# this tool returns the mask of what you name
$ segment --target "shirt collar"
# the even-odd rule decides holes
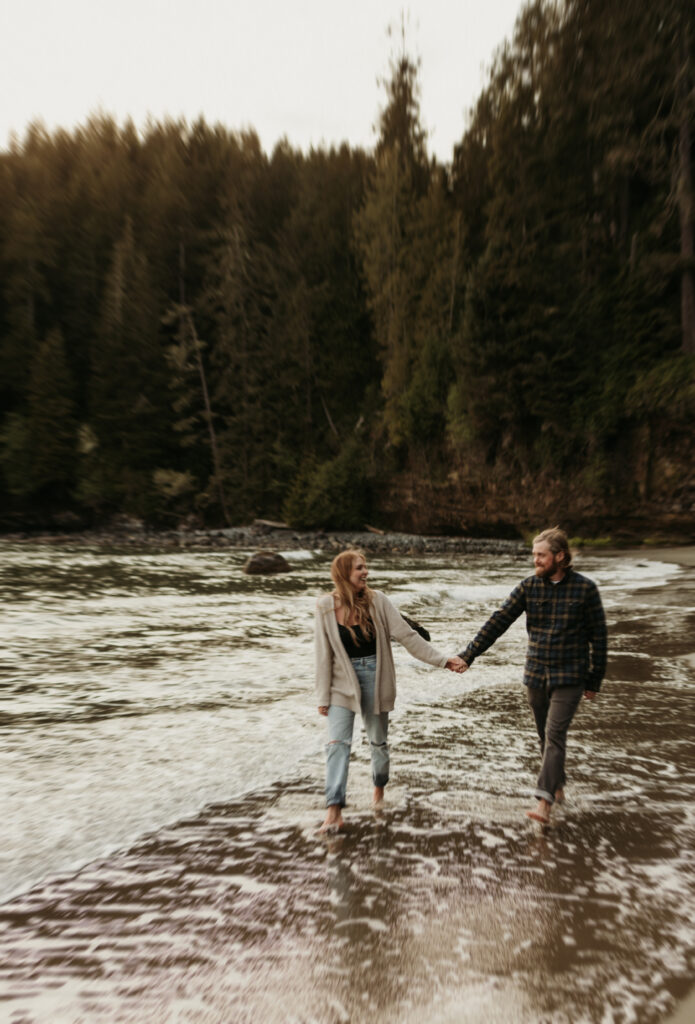
[[[560,586],[566,584],[570,577],[572,573],[572,568],[568,568],[565,572],[564,576],[557,583],[553,583],[550,579],[546,578],[542,579],[543,584],[551,587]]]

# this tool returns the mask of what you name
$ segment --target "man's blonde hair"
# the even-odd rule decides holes
[[[572,554],[570,550],[569,543],[566,533],[560,527],[556,526],[544,530],[533,539],[533,544],[544,542],[548,544],[551,552],[555,555],[562,553],[565,556],[562,564],[562,569],[569,569],[572,565]]]

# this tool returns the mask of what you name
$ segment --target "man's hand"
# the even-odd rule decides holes
[[[446,668],[460,674],[466,671],[469,667],[466,662],[462,660],[459,656],[455,656],[448,659],[446,663]]]
[[[318,709],[318,713],[323,716],[327,716],[328,712],[328,706],[319,706]]]
[[[584,692],[584,699],[589,700],[593,700],[598,697],[598,691],[586,690]]]

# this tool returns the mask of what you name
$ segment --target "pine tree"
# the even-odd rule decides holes
[[[449,348],[453,318],[452,296],[456,289],[460,225],[446,195],[446,180],[427,159],[424,131],[419,122],[417,66],[404,52],[392,64],[392,77],[387,86],[388,103],[380,118],[381,134],[376,150],[376,165],[355,224],[355,238],[367,287],[368,302],[380,351],[385,424],[389,438],[394,444],[413,443],[435,436],[443,429],[445,399],[450,373]]]
[[[210,349],[211,375],[211,404],[219,418],[217,430],[222,480],[211,479],[210,500],[219,487],[223,488],[230,517],[234,522],[260,513],[270,475],[268,456],[276,430],[276,415],[282,404],[281,377],[273,363],[275,355],[271,330],[274,289],[270,255],[265,247],[251,238],[239,210],[229,214],[227,225],[218,234],[218,243],[213,252],[205,296],[206,308],[214,326]]]
[[[171,441],[166,385],[166,365],[160,331],[160,316],[156,298],[150,282],[148,265],[136,246],[132,223],[127,219],[122,237],[115,246],[102,307],[101,318],[92,353],[92,369],[90,383],[90,425],[97,443],[88,460],[80,491],[84,500],[97,507],[115,507],[134,514],[149,515],[157,508],[152,476],[155,469],[168,463],[167,450]]]
[[[76,476],[77,448],[77,425],[74,402],[74,383],[68,367],[63,339],[59,330],[52,330],[40,346],[33,364],[29,389],[29,427],[32,492],[44,494],[53,504],[68,504]]]

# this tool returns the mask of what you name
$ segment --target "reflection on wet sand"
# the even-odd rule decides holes
[[[433,1022],[661,1022],[692,984],[695,943],[695,776],[692,641],[683,634],[692,577],[667,594],[673,610],[657,633],[665,600],[641,601],[639,616],[630,616],[629,599],[613,613],[621,624],[606,692],[595,707],[581,709],[570,734],[567,801],[546,830],[524,819],[539,752],[520,685],[450,685],[414,701],[393,721],[394,779],[384,810],[371,810],[368,751],[356,742],[344,833],[319,838],[322,751],[314,750],[293,775],[178,821],[71,875],[55,876],[0,906],[0,1012],[18,1024],[33,1022],[320,1022]]]
[[[357,802],[344,835],[319,840],[315,779],[299,779],[234,804],[215,806],[69,878],[59,878],[2,908],[1,975],[6,1008],[22,1010],[24,1020],[169,1020],[298,1021],[357,1021],[375,1015],[386,1021],[660,1020],[675,996],[686,990],[695,930],[692,917],[694,832],[692,719],[687,700],[675,701],[671,725],[655,749],[652,727],[661,691],[641,689],[641,713],[625,717],[618,698],[604,703],[599,731],[587,715],[577,723],[573,744],[574,782],[571,798],[548,831],[526,826],[521,815],[535,756],[518,692],[476,693],[441,710],[429,724],[429,740],[446,755],[437,787],[418,749],[422,738],[416,714],[402,728],[398,743],[399,779],[384,813],[368,810],[368,786],[356,787]],[[355,773],[367,777],[365,751],[358,751]]]

